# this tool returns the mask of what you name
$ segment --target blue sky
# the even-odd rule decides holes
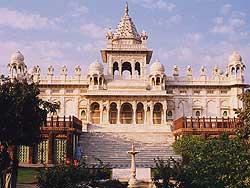
[[[97,59],[101,60],[99,49],[105,49],[106,40],[104,35],[110,26],[114,31],[124,13],[125,1],[119,0],[23,0],[0,0],[0,73],[7,74],[7,70],[6,66],[9,62],[11,54],[17,50],[21,51],[25,57],[25,61],[29,68],[35,65],[39,65],[44,73],[49,65],[53,65],[58,73],[61,65],[67,65],[71,72],[76,65],[81,65],[84,73],[86,73],[88,65]],[[248,68],[250,57],[250,0],[244,0],[239,1],[231,0],[140,0],[128,0],[129,6],[129,13],[133,20],[140,34],[143,29],[148,33],[149,37],[148,42],[148,46],[154,50],[153,57],[151,63],[157,58],[165,65],[167,75],[171,74],[173,65],[177,65],[183,69],[189,65],[193,67],[194,72],[198,73],[201,66],[205,64],[208,74],[210,74],[213,66],[217,65],[224,70],[228,62],[228,57],[233,51],[237,51],[243,56],[243,61]],[[245,72],[245,76],[248,82],[250,81],[250,75],[247,75],[248,69]]]

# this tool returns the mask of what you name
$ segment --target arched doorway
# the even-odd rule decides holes
[[[153,124],[161,124],[162,118],[162,112],[163,108],[161,103],[157,103],[154,105],[153,114]]]
[[[142,103],[138,103],[137,105],[136,114],[136,124],[143,124],[144,122],[144,111],[143,104]]]
[[[111,103],[110,107],[109,118],[110,124],[117,124],[117,112],[118,112],[116,103]]]
[[[121,124],[131,124],[132,122],[133,113],[132,106],[130,103],[124,103],[121,107]]]
[[[96,102],[95,102],[91,104],[91,122],[94,124],[99,124],[100,122],[100,105]]]

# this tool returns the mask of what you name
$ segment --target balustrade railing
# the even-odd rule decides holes
[[[238,119],[234,117],[235,118],[229,118],[219,117],[221,118],[215,117],[207,117],[209,118],[201,117],[182,117],[174,121],[174,130],[189,128],[193,128],[197,129],[202,128],[236,128],[238,124]]]
[[[71,128],[75,128],[77,130],[82,130],[82,124],[81,120],[80,120],[73,116],[65,117],[66,116],[61,117],[57,116],[50,116],[52,117],[47,117],[47,119],[45,123],[42,128]]]

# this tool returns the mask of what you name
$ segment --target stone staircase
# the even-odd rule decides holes
[[[80,142],[84,150],[84,155],[88,156],[87,157],[88,164],[95,164],[96,162],[95,158],[101,159],[104,163],[109,163],[112,168],[130,168],[130,164],[131,158],[127,153],[127,151],[131,150],[131,143],[134,142],[136,151],[140,151],[136,156],[136,166],[140,168],[144,168],[153,167],[155,164],[154,159],[158,157],[164,160],[168,160],[171,155],[174,158],[181,158],[175,154],[171,146],[174,140],[171,132],[83,132],[80,138]]]

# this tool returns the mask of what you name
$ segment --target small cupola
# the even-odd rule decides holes
[[[150,69],[150,73],[149,77],[151,89],[156,90],[164,90],[165,88],[165,80],[166,78],[164,64],[163,66],[157,58],[154,63],[151,65]]]
[[[241,55],[237,52],[233,52],[229,57],[228,61],[229,61],[227,68],[227,70],[228,76],[233,77],[242,78],[243,76],[244,71],[245,69],[245,65],[243,64]]]
[[[89,89],[92,90],[96,90],[103,89],[105,78],[104,79],[103,69],[103,65],[96,60],[95,62],[91,63],[88,69],[88,75]]]
[[[8,65],[8,66],[10,73],[10,78],[15,78],[20,79],[24,78],[27,74],[27,67],[24,62],[24,57],[20,51],[18,51],[14,53],[11,56],[11,61]]]

